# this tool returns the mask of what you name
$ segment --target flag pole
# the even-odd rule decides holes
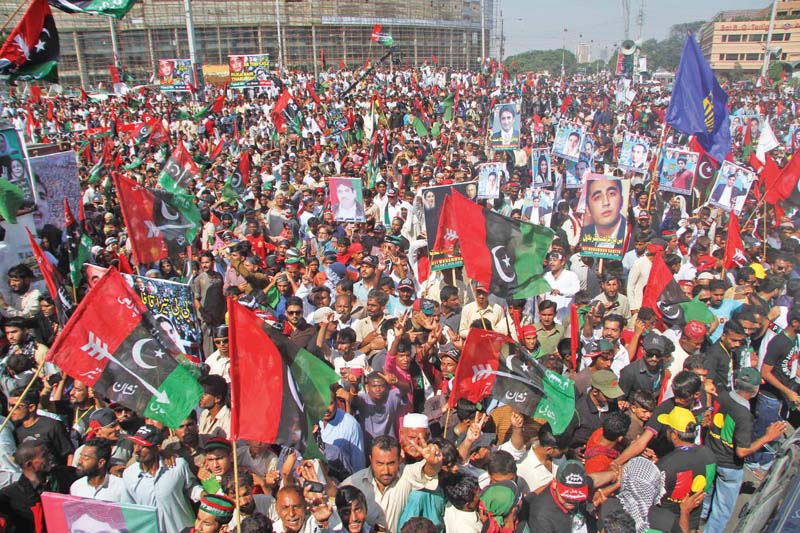
[[[768,225],[768,205],[765,201],[763,205],[764,211],[764,223],[763,246],[763,256],[762,260],[766,260],[767,252],[767,247]]]
[[[648,198],[646,210],[649,212],[652,200],[655,190],[659,164],[661,159],[662,150],[667,129],[666,119],[663,124],[656,155],[656,160],[653,169],[651,177],[650,189],[648,194]]]
[[[238,464],[237,439],[232,439],[233,457],[233,465],[235,492],[235,505],[237,513],[237,531],[241,531],[241,519],[240,504],[239,487]]]
[[[25,6],[28,2],[28,0],[23,0],[16,9],[9,17],[0,29],[0,33],[2,33],[14,19],[24,5]]]
[[[37,379],[47,359],[43,359],[39,364],[34,374],[15,404],[9,411],[9,415],[5,417],[4,421],[0,425],[0,434],[5,427],[10,419],[10,413],[17,409],[24,399],[30,389]]]
[[[450,419],[450,417],[452,410],[448,404],[447,411],[443,433],[445,437],[446,437]],[[452,395],[452,390],[451,393]]]

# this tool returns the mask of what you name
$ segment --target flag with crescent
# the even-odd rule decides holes
[[[34,0],[8,37],[0,49],[0,76],[7,76],[11,84],[15,80],[25,81],[42,80],[53,82],[58,82],[57,64],[60,54],[60,42],[54,19],[49,5],[46,0]]]
[[[168,333],[168,328],[156,320],[118,271],[109,268],[80,304],[48,353],[48,359],[70,376],[97,390],[113,402],[126,406],[144,417],[154,419],[172,428],[177,428],[196,405],[202,395],[202,388],[190,372],[180,363],[185,357]]]

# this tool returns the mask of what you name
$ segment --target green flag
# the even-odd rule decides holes
[[[0,179],[0,215],[7,221],[12,224],[17,224],[17,212],[24,202],[24,191],[19,186],[4,179]]]
[[[90,256],[93,243],[91,239],[88,235],[82,233],[78,242],[74,249],[74,256],[69,260],[70,274],[70,279],[73,287],[78,288],[82,280],[82,270],[83,264],[87,262]]]
[[[105,160],[103,156],[101,156],[97,163],[90,169],[88,183],[91,184],[95,184],[99,182],[102,175],[105,165]]]
[[[554,434],[559,435],[565,431],[572,420],[575,409],[575,389],[573,380],[546,369],[543,381],[543,395],[537,407],[534,417],[547,420],[550,424]]]
[[[139,157],[137,156],[132,162],[121,167],[125,170],[133,170],[137,168],[143,164],[143,160]]]
[[[454,99],[454,95],[449,93],[443,102],[443,106],[444,110],[443,119],[446,123],[453,119]]]
[[[432,137],[439,137],[441,132],[441,125],[439,122],[435,122],[432,126],[431,131],[431,133],[430,131]]]
[[[122,19],[133,7],[136,0],[73,0],[69,1],[63,0],[49,0],[49,4],[67,13],[83,13],[95,15],[104,15],[118,19]]]
[[[427,137],[429,133],[427,128],[420,118],[416,116],[413,116],[412,119],[415,130],[418,136],[423,137]]]

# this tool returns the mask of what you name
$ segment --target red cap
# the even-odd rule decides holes
[[[536,326],[528,324],[530,325],[525,325],[521,327],[521,335],[522,337],[535,336],[537,335],[537,331]]]
[[[716,265],[716,258],[707,254],[706,256],[701,256],[698,260],[697,272],[701,272],[712,270]]]
[[[355,242],[350,245],[347,250],[348,253],[351,254],[359,252],[363,252],[363,245],[359,242]]]
[[[683,330],[683,334],[687,336],[689,339],[696,340],[702,340],[706,337],[707,330],[706,326],[701,322],[696,320],[692,320],[687,323]]]
[[[663,252],[665,249],[664,245],[649,243],[646,248],[649,253],[655,254],[659,252]]]

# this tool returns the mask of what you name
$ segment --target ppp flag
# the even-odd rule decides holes
[[[738,218],[732,213],[731,214],[728,227],[724,258],[723,268],[727,269],[738,268],[743,266],[747,263],[747,259],[740,232],[740,226]]]
[[[674,88],[665,119],[667,123],[682,133],[696,135],[698,142],[717,162],[723,162],[731,151],[730,119],[727,106],[728,96],[719,84],[712,70],[702,54],[696,41],[692,35],[688,35],[685,41],[675,81]]]
[[[28,228],[25,227],[26,232],[39,269],[42,275],[49,292],[55,304],[58,322],[62,327],[66,322],[68,316],[72,309],[73,305],[71,300],[67,294],[61,274],[50,262]]]
[[[268,333],[270,326],[254,313],[229,297],[228,303],[230,334],[231,419],[231,439],[249,439],[288,446],[302,447],[306,442],[308,423],[307,416],[289,365]],[[269,393],[269,401],[264,397],[265,393]]]
[[[34,0],[0,49],[0,75],[8,76],[10,81],[17,80],[25,81],[40,80],[58,82],[57,64],[60,54],[60,44],[58,34],[50,7],[46,0]]]
[[[45,492],[40,495],[44,518],[49,532],[107,531],[147,533],[159,533],[157,511],[155,507],[123,503],[111,502],[50,492]]]
[[[501,297],[530,298],[550,290],[550,286],[544,278],[544,260],[555,233],[549,228],[502,216],[469,200],[453,189],[449,203],[450,215],[454,220],[465,267],[470,278],[484,285],[494,294]]]
[[[155,262],[165,257],[173,256],[187,247],[195,237],[200,218],[198,208],[187,194],[175,194],[164,191],[145,188],[134,181],[123,177],[115,173],[113,177],[124,220],[128,228],[133,253],[138,263],[147,264]]]
[[[111,1],[105,0],[49,0],[50,5],[68,13],[85,13],[95,15],[104,15],[118,19],[122,19],[132,8],[136,0],[115,0]]]
[[[81,303],[48,353],[48,359],[72,377],[98,389],[113,402],[119,403],[148,418],[152,418],[172,428],[177,428],[196,405],[202,395],[202,389],[190,372],[178,363],[184,355],[117,270],[112,268],[103,275]]]
[[[653,257],[651,271],[643,295],[641,307],[648,307],[654,310],[659,320],[667,322],[675,318],[674,314],[679,312],[677,305],[688,300],[673,276],[672,272],[666,264],[663,257],[663,252],[657,251]]]
[[[168,192],[187,194],[187,188],[199,174],[199,170],[195,162],[182,141],[179,140],[169,159],[166,162],[158,180],[159,185]]]

